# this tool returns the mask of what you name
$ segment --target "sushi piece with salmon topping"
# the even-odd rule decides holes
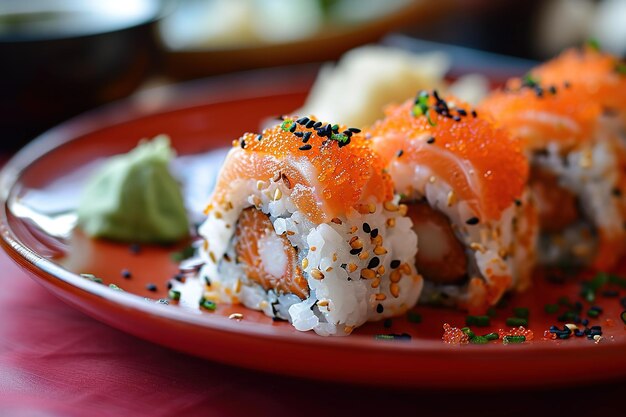
[[[526,187],[528,163],[519,143],[511,138],[504,130],[498,129],[463,102],[453,97],[441,98],[436,91],[420,91],[415,99],[387,109],[385,118],[374,125],[369,131],[374,149],[381,155],[413,222],[414,228],[419,237],[416,265],[426,282],[421,301],[449,304],[476,313],[484,313],[487,308],[497,303],[506,292],[513,289],[522,290],[528,287],[534,262],[537,231],[537,214]]]
[[[495,122],[521,141],[531,161],[530,185],[539,210],[541,234],[539,251],[541,263],[552,266],[591,267],[602,270],[612,268],[626,251],[626,71],[623,62],[588,45],[566,51],[554,59],[532,70],[524,78],[509,80],[505,88],[494,92],[482,103],[481,110],[490,114]]]
[[[398,204],[390,177],[384,171],[380,157],[372,151],[360,130],[322,122],[310,117],[287,117],[280,124],[267,129],[261,134],[247,133],[234,142],[218,177],[217,184],[206,210],[207,218],[198,230],[203,240],[201,255],[205,263],[200,272],[201,282],[207,282],[203,292],[204,299],[218,302],[241,303],[250,308],[260,310],[272,318],[289,320],[298,331],[312,330],[321,335],[345,335],[364,323],[402,314],[416,303],[422,288],[422,277],[417,274],[414,264],[417,240],[404,206]]]

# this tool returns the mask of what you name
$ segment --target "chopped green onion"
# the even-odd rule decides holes
[[[294,121],[290,119],[286,119],[281,123],[280,127],[282,130],[286,132],[290,130],[292,127],[294,123]]]
[[[422,319],[422,316],[418,313],[413,311],[409,311],[407,314],[407,318],[409,322],[414,323],[421,323]]]
[[[517,327],[520,326],[527,326],[528,324],[528,320],[524,318],[514,317],[510,317],[506,319],[506,322],[507,326]]]
[[[486,344],[490,341],[484,336],[476,336],[470,339],[470,343],[475,344]]]
[[[118,286],[116,284],[111,283],[109,284],[109,288],[110,288],[117,291],[121,291],[123,291],[121,292],[125,291]]]
[[[503,344],[515,344],[522,343],[526,341],[526,337],[522,335],[518,336],[509,335],[503,337]]]
[[[475,333],[468,327],[465,327],[460,330],[467,335],[470,340],[474,338],[475,337]]]
[[[620,314],[620,316],[621,318],[625,325],[626,323],[626,310],[624,311]]]
[[[587,314],[589,317],[596,318],[598,317],[600,313],[599,311],[594,309],[591,309],[587,311]]]
[[[559,307],[559,305],[557,304],[546,304],[544,307],[545,312],[549,314],[554,314],[558,313]]]
[[[528,87],[535,87],[539,85],[539,79],[533,76],[531,73],[527,73],[527,74],[523,76],[522,80],[523,84],[524,85]]]
[[[200,301],[200,306],[208,310],[212,311],[216,310],[217,306],[215,302],[202,298]]]
[[[490,341],[493,340],[498,340],[499,338],[499,334],[494,332],[484,335],[483,337]]]
[[[169,298],[173,300],[180,300],[181,294],[181,292],[177,290],[171,289],[168,294]]]
[[[341,143],[345,143],[348,139],[348,138],[345,134],[339,133],[335,134],[334,132],[331,136],[331,139],[337,141]]]
[[[598,40],[594,38],[590,38],[586,41],[586,45],[590,48],[596,51],[600,51],[602,49]]]
[[[521,307],[517,307],[513,309],[513,313],[515,317],[519,318],[528,319],[529,315],[529,309],[527,308]]]
[[[468,326],[472,326],[472,325],[480,327],[485,327],[490,325],[490,317],[486,315],[480,316],[474,316],[468,315],[466,318],[466,325]]]
[[[394,336],[393,335],[383,334],[379,334],[374,336],[374,339],[379,340],[394,340]]]

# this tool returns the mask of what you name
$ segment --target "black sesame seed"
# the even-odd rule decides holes
[[[307,117],[303,117],[296,120],[297,125],[298,124],[304,125],[310,121],[311,120]]]
[[[180,274],[177,274],[172,278],[179,282],[183,282],[184,280],[184,275],[179,273]]]
[[[294,136],[302,138],[304,136],[304,132],[300,131],[295,132],[294,133],[293,132]]]
[[[548,89],[551,94],[554,95],[557,93],[557,89],[556,86],[552,85],[554,86],[550,86]]]
[[[304,151],[306,151],[312,149],[312,145],[308,144],[306,144],[304,145],[299,147],[299,150]]]
[[[607,298],[611,298],[618,297],[619,295],[619,291],[615,290],[606,290],[602,292],[602,296]]]
[[[367,223],[363,223],[363,230],[364,232],[369,234],[371,232],[371,228],[369,224]]]
[[[472,110],[471,113],[474,118],[478,117],[477,116],[477,114],[476,110]]]
[[[129,246],[129,251],[133,254],[139,254],[141,251],[141,246],[138,244],[133,244]]]
[[[616,197],[620,197],[622,194],[622,193],[621,189],[617,188],[613,188],[612,191],[612,195]]]
[[[351,255],[356,255],[360,254],[363,248],[358,248],[356,249],[351,249],[350,252]]]
[[[467,114],[466,110],[462,109],[457,109],[457,113],[462,116],[467,116]]]
[[[461,120],[462,119],[458,116],[456,115],[452,117],[453,120],[457,122]]]
[[[565,88],[569,88],[571,87],[571,83],[569,81],[565,81],[563,84]]]
[[[624,297],[620,299],[620,303],[622,306],[622,307],[626,308],[626,297]]]
[[[517,207],[520,207],[522,205],[522,201],[520,199],[516,199],[515,198],[514,203]]]
[[[345,130],[341,133],[344,135],[348,137],[349,139],[353,134],[352,132],[348,130]]]
[[[305,132],[302,138],[303,143],[307,143],[308,142],[310,138],[312,133],[310,131],[306,131],[308,132]]]
[[[391,328],[393,323],[392,319],[388,318],[389,319],[385,319],[383,323],[384,328]]]
[[[478,224],[480,220],[476,217],[472,217],[467,220],[466,219],[466,224],[470,225],[474,225]]]
[[[323,123],[319,121],[317,122],[315,122],[312,127],[316,129],[320,128],[321,127]]]
[[[313,127],[316,123],[314,120],[310,120],[310,121],[306,123],[305,127],[309,129]]]
[[[146,289],[150,291],[155,292],[157,291],[157,287],[154,283],[150,283],[146,285]]]
[[[369,269],[373,269],[379,266],[380,262],[380,259],[377,257],[373,257],[369,262],[367,268]]]
[[[296,123],[293,123],[289,130],[292,133],[296,131],[297,125]]]
[[[172,289],[173,285],[171,282],[168,282],[167,284],[167,288],[168,290]]]
[[[392,269],[396,269],[400,266],[401,262],[400,260],[392,260],[390,264],[390,266]]]
[[[435,139],[434,137],[430,137],[426,142],[429,144],[431,144],[435,143]]]
[[[379,303],[376,308],[376,312],[380,314],[382,314],[384,311],[384,307]]]
[[[370,234],[371,238],[376,238],[378,236],[379,232],[378,228],[375,228],[374,230],[373,228]]]
[[[398,150],[396,154],[397,157],[401,157],[403,154],[405,152],[401,149],[402,150]]]
[[[242,149],[245,149],[246,143],[244,139],[243,138],[240,142],[240,145]]]
[[[351,127],[346,130],[348,130],[354,133],[360,133],[361,131],[361,129]]]
[[[122,269],[121,274],[122,277],[128,279],[132,277],[132,276],[131,272],[127,269]]]
[[[256,137],[257,140],[260,141],[262,140],[263,136],[260,134],[259,133]]]

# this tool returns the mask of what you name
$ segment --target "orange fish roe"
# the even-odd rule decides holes
[[[481,103],[480,110],[493,117],[497,125],[508,129],[512,135],[522,140],[527,149],[544,149],[548,142],[557,141],[564,147],[572,147],[591,138],[602,109],[599,105],[589,98],[584,90],[565,87],[565,83],[563,79],[556,85],[535,84],[536,80],[524,80],[516,78],[509,81],[505,89],[493,92]]]
[[[232,144],[239,150],[230,154],[223,168],[216,189],[215,199],[224,200],[229,194],[233,182],[241,179],[268,180],[281,176],[291,190],[291,198],[299,209],[305,213],[316,223],[325,222],[363,203],[390,201],[393,195],[393,187],[389,176],[384,172],[381,158],[370,148],[360,129],[347,129],[343,126],[324,124],[313,119],[289,117],[282,124],[265,130],[261,135],[247,133]]]
[[[581,48],[573,48],[565,51],[557,57],[533,70],[532,75],[538,78],[542,84],[561,84],[566,80],[573,89],[583,89],[586,94],[605,108],[626,112],[626,63],[611,55],[588,46]]]
[[[523,327],[522,325],[517,328],[512,328],[508,330],[503,329],[499,329],[498,332],[500,339],[502,339],[506,336],[524,336],[526,341],[533,340],[534,335],[532,331]]]
[[[448,344],[455,345],[464,345],[469,343],[469,336],[464,332],[460,329],[455,327],[450,326],[447,322],[443,325],[444,333],[442,337],[443,342]]]
[[[385,164],[405,160],[429,168],[434,174],[433,178],[440,178],[453,188],[456,198],[468,202],[477,213],[488,219],[498,219],[504,209],[508,208],[522,194],[529,170],[527,161],[518,142],[510,138],[506,131],[495,128],[491,122],[472,111],[469,105],[453,97],[448,97],[444,100],[439,99],[435,91],[420,103],[424,107],[428,105],[428,112],[415,113],[415,108],[421,105],[410,100],[399,106],[392,106],[386,109],[386,118],[376,123],[370,130],[375,148],[382,156]],[[447,106],[446,112],[441,112],[442,102]]]

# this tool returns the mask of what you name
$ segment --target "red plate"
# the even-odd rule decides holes
[[[424,320],[417,325],[402,318],[394,319],[387,328],[381,323],[368,324],[347,337],[324,338],[311,333],[299,333],[286,322],[274,322],[260,313],[237,306],[220,306],[216,312],[202,312],[173,305],[163,305],[144,299],[166,297],[166,281],[177,271],[177,265],[169,257],[176,247],[143,247],[140,253],[133,254],[126,245],[90,240],[76,232],[69,241],[61,241],[40,231],[28,220],[18,217],[8,209],[11,204],[28,190],[39,189],[97,158],[127,151],[141,138],[167,133],[180,154],[194,154],[227,144],[246,130],[254,131],[265,117],[288,112],[301,104],[312,79],[312,71],[300,69],[280,72],[267,72],[155,91],[148,95],[85,115],[54,129],[25,148],[8,163],[2,173],[1,191],[6,200],[0,212],[2,244],[11,257],[35,279],[64,301],[95,318],[122,330],[153,342],[216,361],[271,372],[330,380],[377,384],[444,388],[526,386],[588,382],[626,376],[626,331],[619,315],[622,310],[618,297],[599,297],[597,303],[605,309],[599,318],[592,318],[590,325],[602,325],[605,338],[599,344],[584,337],[558,341],[543,339],[544,331],[557,322],[556,315],[544,313],[544,303],[553,303],[562,295],[578,301],[579,279],[571,279],[567,284],[552,284],[538,275],[533,289],[525,294],[512,297],[508,308],[498,309],[492,327],[473,329],[480,334],[507,327],[504,322],[515,306],[530,307],[530,328],[535,334],[534,340],[520,345],[503,345],[500,341],[484,345],[449,346],[441,341],[443,322],[462,327],[465,320],[463,313],[433,308],[418,308]],[[127,290],[120,292],[80,277],[78,273],[92,273]],[[410,341],[375,340],[373,334],[408,333],[413,337]],[[230,320],[228,316],[234,312],[243,313],[243,321]],[[133,276],[126,280],[119,272],[126,267]],[[146,283],[156,283],[157,293],[146,290]],[[590,305],[584,301],[583,316]]]

